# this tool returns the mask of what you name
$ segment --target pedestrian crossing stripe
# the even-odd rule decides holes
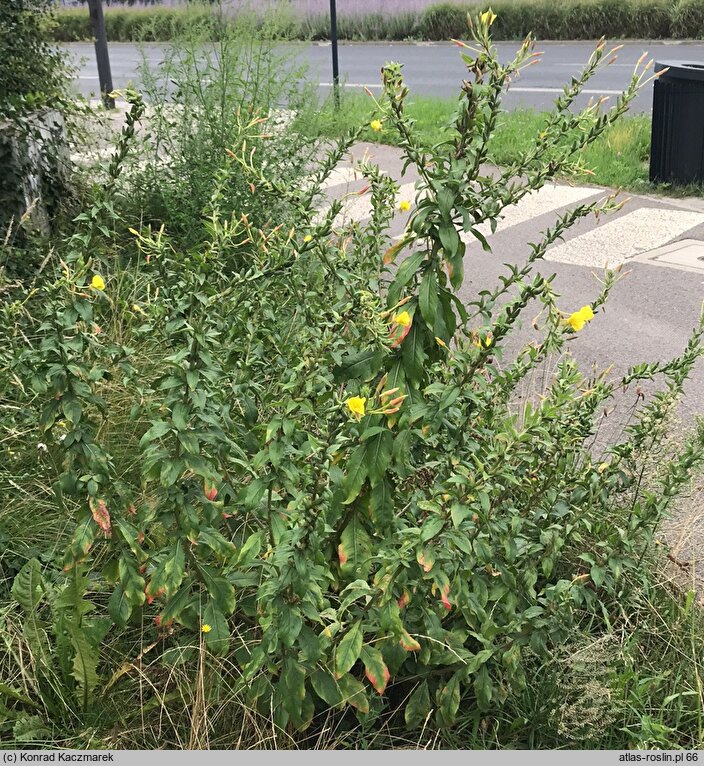
[[[704,213],[682,210],[644,207],[622,215],[613,220],[601,223],[596,227],[563,243],[550,248],[545,255],[546,260],[598,268],[615,267],[641,253],[658,248],[677,238],[696,226],[704,224]]]

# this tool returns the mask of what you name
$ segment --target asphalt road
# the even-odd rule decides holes
[[[340,45],[339,56],[341,74],[346,88],[379,87],[379,72],[382,65],[389,60],[403,62],[407,82],[412,92],[430,96],[447,97],[456,94],[458,86],[465,73],[459,50],[450,43],[353,43]],[[594,48],[595,42],[544,42],[535,47],[543,52],[541,64],[527,68],[511,87],[504,103],[509,108],[549,109],[565,83],[578,74]],[[680,60],[704,62],[704,42],[667,42],[636,41],[625,43],[614,63],[598,72],[588,84],[583,100],[604,95],[613,99],[628,84],[636,62],[644,51],[657,61]],[[122,87],[131,82],[140,85],[139,65],[145,59],[153,69],[162,59],[166,44],[153,44],[110,43],[110,52],[114,87]],[[297,58],[308,65],[310,78],[319,82],[322,93],[329,91],[331,79],[331,51],[329,43],[301,43],[286,46],[287,50],[295,51]],[[80,63],[77,85],[83,95],[95,94],[99,89],[93,46],[87,42],[62,46]],[[632,111],[645,112],[651,108],[652,88],[647,86],[632,105]],[[516,48],[517,43],[497,43],[501,59],[509,59]]]

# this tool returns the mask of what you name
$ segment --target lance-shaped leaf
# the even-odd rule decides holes
[[[437,692],[437,712],[438,724],[441,726],[450,726],[454,723],[460,702],[460,685],[461,675],[465,672],[462,670],[456,672],[447,683],[440,687]]]
[[[327,704],[332,707],[339,705],[342,701],[342,695],[338,683],[327,670],[317,669],[311,676],[311,683],[316,694]]]
[[[339,679],[350,670],[359,658],[361,652],[363,640],[362,624],[359,620],[343,637],[336,649],[335,654],[335,675]]]
[[[360,712],[365,713],[369,713],[369,703],[364,685],[354,677],[348,673],[340,678],[338,682],[343,704],[349,704]]]
[[[222,656],[226,654],[229,648],[230,632],[228,623],[225,616],[212,599],[209,599],[201,615],[201,629],[205,639],[205,643],[208,649],[214,654]]]
[[[27,561],[22,567],[14,579],[11,591],[12,595],[15,600],[22,608],[27,615],[31,614],[41,600],[44,593],[44,586],[41,575],[41,567],[40,562],[34,558]]]
[[[360,492],[367,475],[368,469],[366,458],[368,446],[368,442],[364,442],[355,449],[350,458],[347,464],[347,472],[344,482],[344,490],[346,497],[342,504],[350,504],[356,499]]]
[[[377,649],[367,646],[363,646],[360,655],[360,657],[365,668],[365,675],[379,695],[383,694],[390,678],[390,672],[384,661],[382,654]]]
[[[430,696],[427,681],[423,681],[413,692],[407,702],[404,714],[405,721],[407,726],[412,729],[416,728],[425,722],[430,712]]]
[[[177,540],[176,544],[167,554],[156,567],[146,588],[147,598],[152,599],[161,596],[169,596],[177,590],[185,574],[185,555],[181,541]]]
[[[368,440],[366,453],[365,457],[369,479],[372,488],[377,486],[384,476],[392,455],[393,445],[393,437],[391,431],[387,429],[375,434]]]
[[[342,532],[338,549],[338,554],[340,565],[340,571],[343,577],[357,579],[366,579],[371,567],[372,543],[371,538],[356,514]]]

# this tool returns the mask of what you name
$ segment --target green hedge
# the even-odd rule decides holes
[[[498,15],[493,31],[496,39],[521,39],[530,31],[539,39],[597,39],[603,35],[611,39],[622,38],[658,39],[671,38],[704,38],[704,0],[492,0],[491,6]],[[341,16],[338,21],[338,34],[342,40],[397,40],[408,39],[441,40],[466,36],[467,14],[486,9],[488,3],[462,4],[444,2],[430,6],[420,13],[402,11],[395,15],[367,14]],[[217,25],[209,7],[186,8],[154,7],[145,9],[125,8],[109,8],[105,13],[108,38],[113,41],[164,41],[173,39],[196,26],[210,27],[211,37],[217,37]],[[329,18],[324,15],[302,18],[289,16],[278,31],[281,36],[290,39],[316,40],[327,38],[329,31]],[[72,9],[59,12],[54,34],[57,41],[66,42],[88,40],[91,36],[87,9]]]

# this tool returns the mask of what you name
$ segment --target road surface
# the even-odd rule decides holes
[[[339,52],[341,75],[348,90],[360,89],[364,86],[379,87],[379,72],[382,65],[389,60],[402,62],[411,92],[428,96],[447,97],[455,95],[465,72],[458,48],[449,43],[351,43],[340,45]],[[595,43],[580,42],[548,42],[537,44],[536,49],[544,52],[541,64],[527,68],[512,86],[504,103],[509,108],[549,109],[565,83],[578,74],[594,48]],[[657,60],[684,60],[704,62],[704,43],[676,41],[668,42],[635,41],[625,43],[615,62],[601,71],[591,79],[585,92],[585,99],[605,95],[612,99],[627,86],[635,63],[644,51]],[[131,83],[139,85],[141,61],[146,60],[151,68],[157,67],[168,44],[153,43],[141,45],[129,43],[110,43],[110,52],[114,86],[118,88]],[[299,43],[283,46],[308,65],[310,80],[319,82],[321,93],[329,92],[331,80],[331,51],[329,43]],[[80,62],[77,85],[81,93],[88,95],[97,93],[99,89],[93,44],[77,43],[62,46],[74,59]],[[631,111],[646,112],[651,108],[651,88],[646,88],[635,100]],[[501,59],[509,59],[516,48],[517,43],[497,43]]]

